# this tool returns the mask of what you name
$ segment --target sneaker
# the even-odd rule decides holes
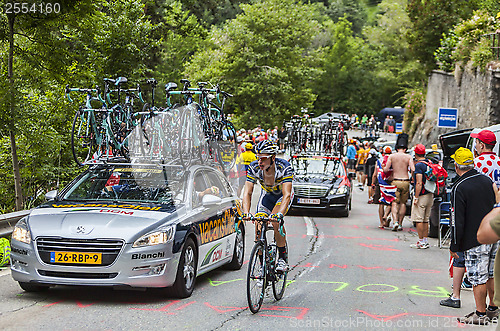
[[[486,314],[490,321],[493,322],[497,323],[498,321],[500,310],[500,309],[496,308],[498,309],[496,309],[492,311],[488,309],[486,310]]]
[[[392,230],[393,231],[397,231],[399,226],[399,223],[394,223]]]
[[[398,230],[399,231],[403,231],[403,228],[401,224],[399,224],[398,227],[397,231]]]
[[[461,307],[461,303],[460,299],[452,299],[452,296],[451,296],[448,298],[440,301],[440,305],[455,308],[459,308]]]
[[[362,185],[358,187],[360,188],[359,189],[362,191],[364,191],[364,186]]]
[[[288,270],[288,265],[284,259],[280,258],[279,257],[276,267],[276,271],[279,272],[284,272]]]
[[[460,323],[467,324],[485,325],[489,325],[490,321],[487,315],[482,316],[478,316],[476,312],[476,311],[473,312],[463,317],[457,319]]]
[[[410,247],[412,248],[421,249],[425,249],[429,248],[429,244],[427,243],[418,241],[416,244],[411,244]]]
[[[469,283],[467,279],[468,278],[465,278],[462,283],[461,285],[461,289],[465,289],[469,290],[472,289],[472,284]]]

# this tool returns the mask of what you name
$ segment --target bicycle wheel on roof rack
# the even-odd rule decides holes
[[[217,150],[218,150],[217,154],[218,160],[224,170],[228,171],[233,167],[236,161],[238,145],[236,141],[236,130],[233,124],[229,121],[219,122],[218,131],[216,136]]]
[[[75,161],[79,166],[83,166],[87,162],[91,160],[98,153],[99,149],[96,140],[96,135],[92,127],[91,111],[84,111],[81,107],[76,113],[72,123],[71,142],[72,153]]]

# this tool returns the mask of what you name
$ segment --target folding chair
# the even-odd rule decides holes
[[[441,248],[449,248],[451,241],[451,225],[450,227],[451,219],[451,215],[450,211],[451,207],[451,202],[441,202],[439,209],[439,216],[438,247]],[[443,229],[446,225],[448,227],[446,232],[444,236],[442,234]]]

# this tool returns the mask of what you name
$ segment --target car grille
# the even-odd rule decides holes
[[[115,278],[118,274],[119,273],[88,273],[66,272],[59,272],[42,270],[38,270],[38,273],[43,276],[51,277],[66,278],[89,279],[111,279]]]
[[[36,243],[38,252],[42,261],[48,264],[56,264],[50,261],[50,253],[59,251],[66,252],[93,253],[102,253],[102,263],[97,265],[95,264],[78,264],[78,265],[99,267],[111,265],[115,261],[123,246],[123,241],[119,240],[105,239],[74,239],[54,237],[44,237],[36,239]],[[75,266],[75,264],[69,263],[65,265],[71,265]],[[65,264],[57,263],[57,265],[63,265]]]
[[[329,187],[321,186],[309,186],[311,185],[303,186],[299,185],[295,185],[293,186],[294,190],[294,194],[302,197],[311,198],[318,198],[326,196],[327,193],[329,189]]]

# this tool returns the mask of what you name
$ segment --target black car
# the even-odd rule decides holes
[[[323,211],[329,214],[334,213],[339,213],[342,217],[347,217],[351,208],[351,200],[352,184],[345,167],[344,163],[339,157],[319,155],[294,155],[290,161],[295,171],[293,184],[294,196],[291,208],[297,211]]]

